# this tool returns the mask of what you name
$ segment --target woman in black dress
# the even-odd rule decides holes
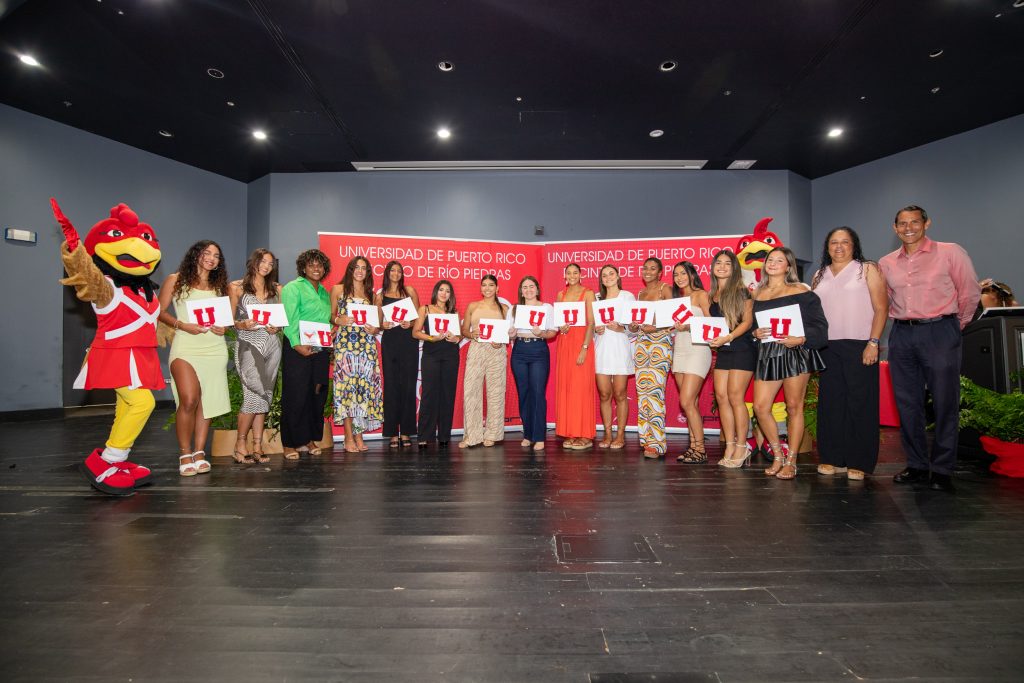
[[[381,344],[384,416],[382,435],[389,439],[389,447],[411,446],[410,436],[416,432],[416,389],[419,361],[419,341],[413,338],[412,331],[415,318],[411,317],[397,325],[382,319],[381,324],[383,331]],[[403,266],[397,261],[389,261],[385,268],[383,289],[375,296],[377,306],[384,306],[409,297],[416,311],[420,307],[418,295],[414,287],[405,285]]]
[[[798,304],[804,329],[803,336],[791,336],[784,328],[758,327],[753,332],[758,340],[773,339],[759,344],[754,386],[754,411],[761,429],[773,452],[773,465],[764,472],[780,479],[794,479],[797,473],[796,463],[804,430],[804,400],[810,373],[825,369],[819,350],[827,344],[828,326],[819,297],[798,279],[795,255],[788,247],[777,247],[767,254],[764,267],[764,277],[754,294],[754,313]],[[787,412],[788,454],[781,446],[777,427],[772,414],[772,402],[782,386]]]

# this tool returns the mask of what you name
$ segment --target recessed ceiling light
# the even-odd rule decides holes
[[[260,129],[252,130],[252,135],[255,139],[263,141],[267,139],[268,137],[266,132]]]
[[[441,139],[448,139],[451,137],[451,133],[449,129],[445,128],[441,128],[437,130],[437,137]]]
[[[72,107],[73,105],[72,101],[68,100],[64,100],[63,103],[64,106],[68,108]]]
[[[158,132],[159,135],[166,138],[170,138],[175,137],[173,133],[165,129],[160,129]]]
[[[1019,8],[1024,7],[1024,0],[1015,0],[1012,6],[1015,8]]]
[[[116,12],[117,12],[117,14],[122,16],[125,14],[123,10],[118,9]]]
[[[653,138],[657,138],[662,136],[664,135],[664,131],[660,129],[654,129],[649,132],[649,136]]]
[[[937,94],[940,92],[941,88],[937,86],[931,89],[931,93],[933,94]]]
[[[862,101],[865,101],[867,98],[867,96],[863,95],[858,98]]]
[[[677,62],[673,60],[666,60],[661,63],[659,67],[660,71],[665,72],[670,72],[677,68]]]
[[[731,96],[732,92],[731,90],[724,90],[723,93],[724,96]]]
[[[19,60],[24,64],[30,66],[37,67],[41,65],[34,57],[28,54],[19,54]]]
[[[944,52],[944,50],[940,48],[938,49],[932,50],[929,54],[930,59],[931,58],[937,58],[941,56]]]
[[[836,138],[841,136],[844,132],[842,128],[833,128],[828,131],[827,135],[831,138]]]
[[[443,72],[449,72],[453,70],[455,66],[450,62],[446,61],[442,61],[437,64],[437,68]]]
[[[236,107],[235,102],[228,100],[230,101],[226,101],[226,105],[229,107]]]
[[[751,168],[756,162],[756,160],[735,160],[727,166],[727,170],[746,170]]]
[[[225,76],[224,72],[216,68],[207,68],[207,74],[211,77],[217,79],[223,79]]]
[[[522,99],[524,99],[520,96],[518,96],[515,98],[516,102],[522,102]]]

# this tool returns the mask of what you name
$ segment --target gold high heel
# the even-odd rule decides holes
[[[735,469],[743,468],[749,461],[752,455],[752,450],[748,444],[744,443],[743,455],[738,459],[731,459],[725,463],[720,463],[725,467]]]
[[[723,456],[717,463],[718,466],[726,467],[730,467],[731,458],[727,456]],[[737,442],[733,441],[726,441],[726,451],[728,452],[730,446],[735,446]]]
[[[773,456],[772,466],[764,471],[765,475],[772,477],[777,475],[784,465],[785,459],[784,452],[780,443],[770,444]]]

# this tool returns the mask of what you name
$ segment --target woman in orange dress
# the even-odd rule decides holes
[[[556,434],[566,439],[562,444],[564,448],[576,450],[591,449],[596,431],[595,426],[595,355],[591,343],[594,333],[592,304],[595,299],[593,291],[581,285],[581,270],[577,264],[569,264],[565,269],[566,289],[558,294],[557,302],[584,302],[585,326],[561,325],[556,354],[556,381],[555,390]],[[561,321],[556,315],[556,324]]]

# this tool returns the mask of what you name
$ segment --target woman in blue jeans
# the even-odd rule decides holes
[[[546,421],[547,406],[546,391],[550,367],[550,358],[547,341],[556,335],[553,306],[540,301],[540,288],[537,279],[528,275],[521,280],[518,291],[518,303],[508,311],[510,335],[514,342],[510,363],[518,394],[520,415],[523,426],[522,446],[537,451],[543,450],[547,426]],[[541,311],[531,311],[533,319],[526,321],[532,326],[516,328],[515,319],[518,306],[540,307],[544,318],[540,319]]]

